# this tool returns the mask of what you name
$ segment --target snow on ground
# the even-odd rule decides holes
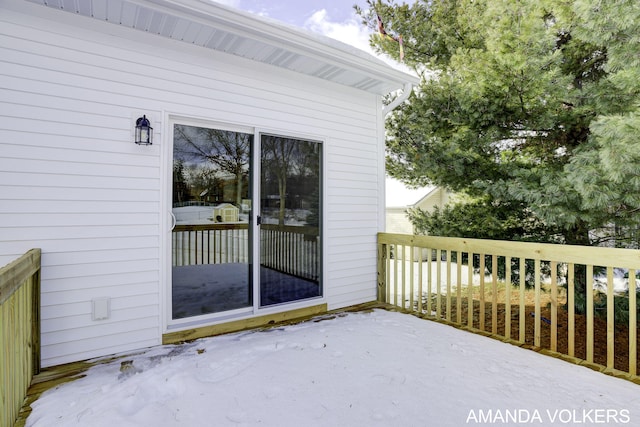
[[[440,286],[441,292],[446,292],[447,286],[447,277],[448,273],[446,261],[427,261],[423,262],[413,262],[413,276],[414,286],[417,291],[420,275],[420,263],[422,270],[423,292],[427,292],[427,283],[429,276],[429,268],[431,268],[431,274],[432,292],[436,292],[438,288],[437,271],[438,264],[440,264]],[[395,262],[392,260],[388,265],[390,279],[395,280],[396,276],[395,269],[398,269],[398,280],[401,281],[403,273],[407,288],[404,292],[408,292],[408,287],[411,280],[412,262],[406,260]],[[628,290],[629,286],[629,280],[625,277],[628,273],[628,269],[615,268],[613,277],[614,291],[617,294],[622,294]],[[607,286],[607,279],[606,272],[600,272],[594,276],[594,288],[602,292],[606,292]],[[468,274],[468,266],[464,264],[460,268],[461,272],[460,283],[466,287],[469,283]],[[457,271],[457,264],[451,261],[451,281],[453,290],[458,282]],[[472,283],[477,286],[480,284],[480,274],[475,271],[472,275]],[[491,283],[493,280],[489,271],[485,276],[486,283]],[[551,284],[549,275],[542,278],[542,284]],[[640,281],[636,279],[636,290],[640,293]],[[564,277],[559,277],[559,284],[561,287],[564,283]]]
[[[86,377],[51,390],[34,403],[27,426],[155,426],[392,426],[539,425],[640,425],[640,389],[638,385],[484,337],[404,314],[376,310],[368,313],[353,313],[335,318],[260,331],[250,331],[200,340],[180,346],[163,346],[92,368]]]

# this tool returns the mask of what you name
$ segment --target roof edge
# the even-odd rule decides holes
[[[151,5],[175,12],[179,12],[190,17],[209,23],[214,22],[246,35],[265,39],[302,54],[320,55],[324,61],[329,62],[370,74],[376,78],[384,80],[400,89],[408,82],[417,85],[420,81],[419,77],[407,73],[394,68],[369,53],[337,40],[268,18],[263,17],[244,11],[207,0],[129,0],[142,5]]]

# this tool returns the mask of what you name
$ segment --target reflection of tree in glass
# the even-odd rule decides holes
[[[219,177],[219,173],[216,169],[212,169],[208,164],[190,164],[183,173],[189,185],[192,197],[202,201],[220,201],[223,197],[224,180]]]
[[[313,202],[313,197],[318,197],[319,177],[319,143],[305,141],[275,136],[263,135],[262,140],[263,194],[267,195],[276,180],[279,199],[278,224],[285,225],[285,212],[291,200],[298,198],[306,200],[306,204],[311,206],[312,212],[315,207],[317,217],[318,204]]]
[[[264,170],[264,176],[268,172],[277,178],[278,186],[278,192],[280,201],[279,205],[278,222],[281,226],[285,224],[286,195],[287,193],[287,180],[291,166],[292,160],[292,155],[296,147],[296,141],[288,138],[264,135],[262,138],[262,163]]]
[[[184,161],[180,160],[175,160],[173,166],[173,201],[174,205],[181,206],[185,202],[189,201],[191,197],[189,192],[191,192],[190,187],[185,178]]]
[[[183,161],[190,170],[198,170],[197,175],[202,175],[201,184],[216,185],[222,180],[235,180],[235,204],[240,205],[243,197],[247,192],[244,187],[244,182],[248,180],[248,173],[250,161],[250,152],[253,135],[244,133],[183,125],[174,125],[174,161]],[[212,190],[211,186],[201,191]],[[209,171],[204,171],[202,166]]]
[[[306,218],[306,225],[313,226],[318,226],[320,220],[319,216],[320,198],[320,144],[315,142],[301,142],[299,149],[300,154],[299,159],[295,166],[297,178],[296,183],[298,184],[296,194],[299,194],[305,202],[309,212]]]

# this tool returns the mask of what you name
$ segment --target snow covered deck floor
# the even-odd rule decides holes
[[[225,335],[176,346],[162,346],[91,367],[85,377],[48,391],[32,404],[33,411],[27,421],[27,426],[183,426],[187,425],[246,426],[437,426],[534,424],[539,425],[640,425],[640,389],[638,385],[495,340],[402,313],[375,310],[326,316],[299,324]]]

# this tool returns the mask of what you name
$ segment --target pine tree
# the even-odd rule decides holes
[[[607,61],[602,68],[607,74],[606,85],[602,85],[599,92],[593,94],[599,106],[599,114],[591,124],[589,141],[574,156],[567,168],[569,177],[576,184],[576,188],[582,196],[585,209],[607,211],[611,220],[637,244],[638,214],[640,209],[640,84],[640,5],[634,0],[621,0],[605,2],[578,0],[573,7],[582,24],[575,32],[578,37],[591,43],[600,43],[606,46]]]
[[[390,174],[411,185],[438,185],[468,196],[476,208],[457,205],[424,220],[434,230],[457,229],[459,233],[472,232],[477,237],[505,236],[525,240],[553,241],[586,245],[599,243],[594,232],[613,224],[627,226],[637,225],[640,202],[640,175],[636,172],[640,159],[638,99],[640,13],[635,1],[613,1],[604,6],[600,0],[419,0],[411,5],[398,5],[392,0],[369,0],[369,9],[356,9],[367,25],[377,29],[379,18],[387,35],[402,35],[405,62],[424,78],[409,100],[391,113],[387,123],[387,168]],[[502,218],[500,231],[471,230],[463,214],[464,209]],[[374,35],[371,45],[399,60],[398,38]],[[516,222],[525,221],[536,226],[523,230]]]

